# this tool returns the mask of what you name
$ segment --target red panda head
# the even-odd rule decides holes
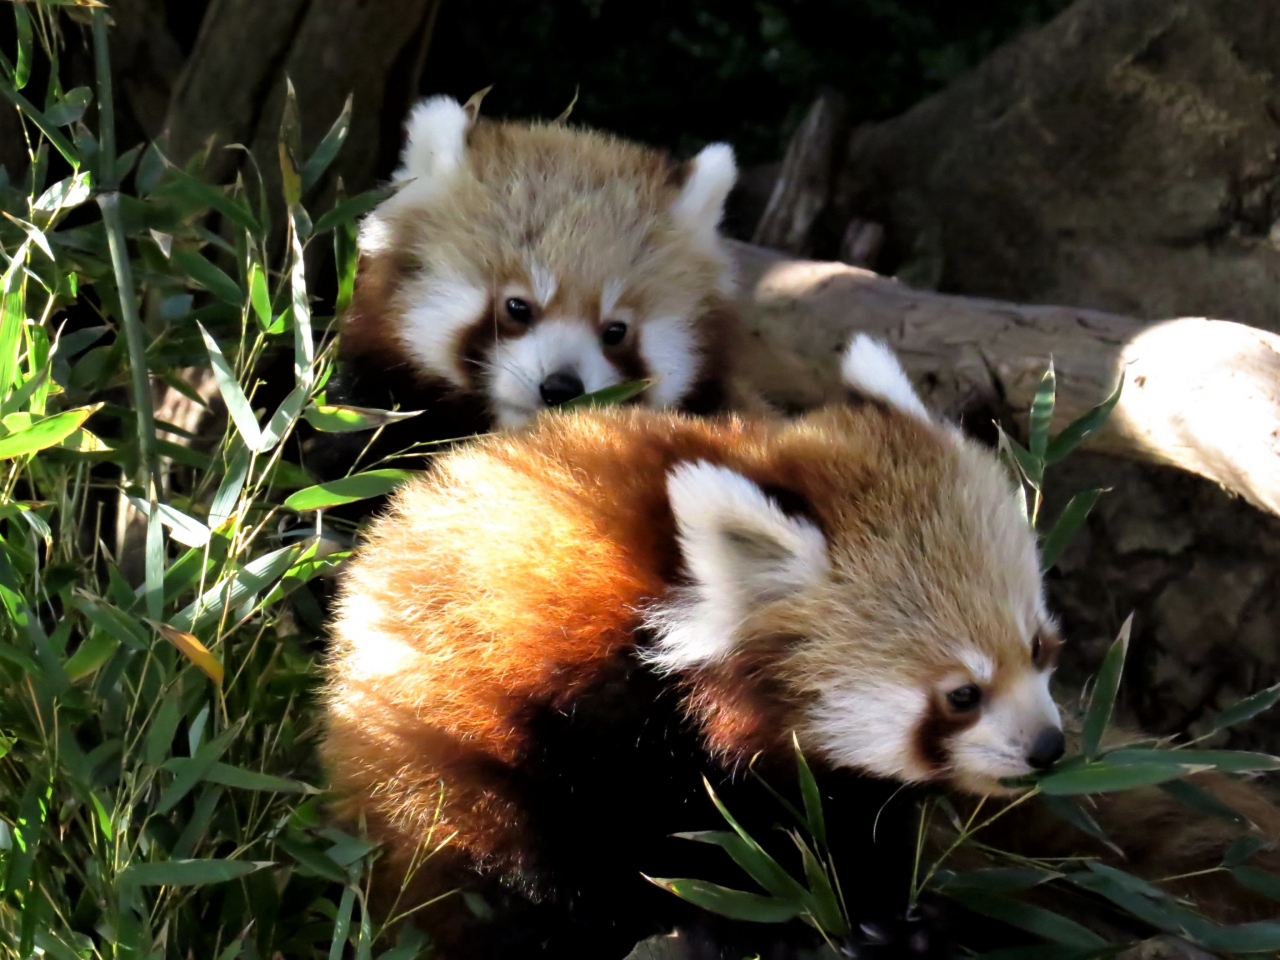
[[[698,678],[715,691],[694,700],[715,745],[717,723],[733,733],[729,707],[735,683],[750,688],[765,673],[781,713],[770,725],[795,730],[806,753],[831,765],[910,782],[944,780],[977,794],[1001,791],[1000,781],[1050,765],[1062,752],[1061,720],[1048,686],[1059,640],[1044,602],[1036,543],[1008,475],[995,457],[929,416],[891,352],[873,340],[858,336],[846,354],[843,371],[850,388],[884,413],[880,418],[832,410],[802,420],[770,461],[788,463],[791,475],[778,478],[800,507],[735,469],[703,461],[682,462],[668,473],[668,491],[689,586],[650,612],[647,620],[657,639],[649,658],[660,668]],[[765,666],[743,673],[756,650]],[[722,740],[720,748],[740,753],[740,746]]]
[[[656,407],[678,406],[709,374],[718,345],[715,327],[732,284],[716,228],[736,173],[732,151],[726,144],[709,145],[685,165],[672,164],[662,153],[601,134],[554,124],[519,125],[481,120],[449,97],[436,97],[419,104],[408,121],[407,142],[395,180],[400,189],[366,219],[360,235],[361,272],[371,278],[360,287],[343,330],[343,351],[405,358],[420,377],[445,381],[458,390],[483,395],[494,421],[503,427],[520,424],[547,407],[625,381],[651,380],[640,402]]]

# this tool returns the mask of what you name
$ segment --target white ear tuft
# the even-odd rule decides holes
[[[413,108],[406,125],[407,136],[400,167],[393,176],[396,181],[414,180],[416,184],[429,185],[450,174],[460,165],[465,153],[466,134],[471,124],[471,119],[464,107],[448,96],[437,96],[422,101]]]
[[[714,242],[717,228],[722,215],[724,203],[736,180],[737,170],[733,150],[728,144],[717,143],[706,146],[692,159],[688,176],[672,208],[672,214],[677,222],[697,235],[699,239],[709,243]]]
[[[917,394],[896,356],[886,344],[860,332],[855,336],[847,348],[841,364],[842,379],[849,388],[884,401],[905,413],[927,422],[934,422]]]
[[[684,562],[693,584],[683,600],[652,612],[646,621],[657,632],[657,648],[650,659],[664,669],[674,670],[720,660],[731,652],[738,627],[756,606],[795,594],[820,581],[829,569],[826,540],[820,530],[807,520],[790,517],[755,483],[731,469],[702,462],[678,464],[668,475],[667,486]]]

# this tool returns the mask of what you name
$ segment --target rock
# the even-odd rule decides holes
[[[1213,960],[1213,955],[1179,938],[1165,935],[1146,940],[1131,947],[1116,956],[1116,960]]]

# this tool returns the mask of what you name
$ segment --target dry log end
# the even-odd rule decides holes
[[[792,259],[747,244],[733,244],[743,313],[754,338],[740,374],[768,397],[790,406],[810,406],[836,395],[838,353],[855,330],[879,336],[895,348],[926,397],[937,409],[954,410],[976,396],[997,395],[1018,410],[1027,409],[1049,358],[1059,373],[1058,429],[1107,396],[1124,370],[1127,384],[1109,425],[1090,442],[1097,450],[1181,468],[1208,478],[1259,507],[1280,515],[1280,336],[1224,320],[1185,318],[1153,323],[1091,310],[1023,305],[914,290],[891,279],[843,264]]]

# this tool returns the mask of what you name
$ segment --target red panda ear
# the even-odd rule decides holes
[[[706,146],[689,162],[687,176],[672,207],[672,214],[677,223],[691,232],[706,245],[714,244],[725,201],[736,180],[737,170],[732,148],[728,144],[718,143]]]
[[[448,96],[437,96],[422,101],[412,110],[406,124],[406,142],[399,167],[393,176],[396,181],[412,181],[412,191],[417,193],[435,186],[455,171],[462,163],[466,150],[466,137],[474,118],[464,106]]]
[[[848,389],[886,403],[900,411],[927,423],[935,422],[916,392],[896,356],[886,344],[860,332],[854,337],[847,347],[841,363],[842,380]]]
[[[826,540],[820,530],[805,518],[789,516],[754,481],[726,467],[701,461],[679,464],[668,473],[667,486],[685,568],[692,585],[681,600],[656,612],[650,620],[659,637],[653,661],[668,669],[680,669],[718,660],[732,652],[738,627],[758,606],[794,595],[823,580],[829,568]]]

